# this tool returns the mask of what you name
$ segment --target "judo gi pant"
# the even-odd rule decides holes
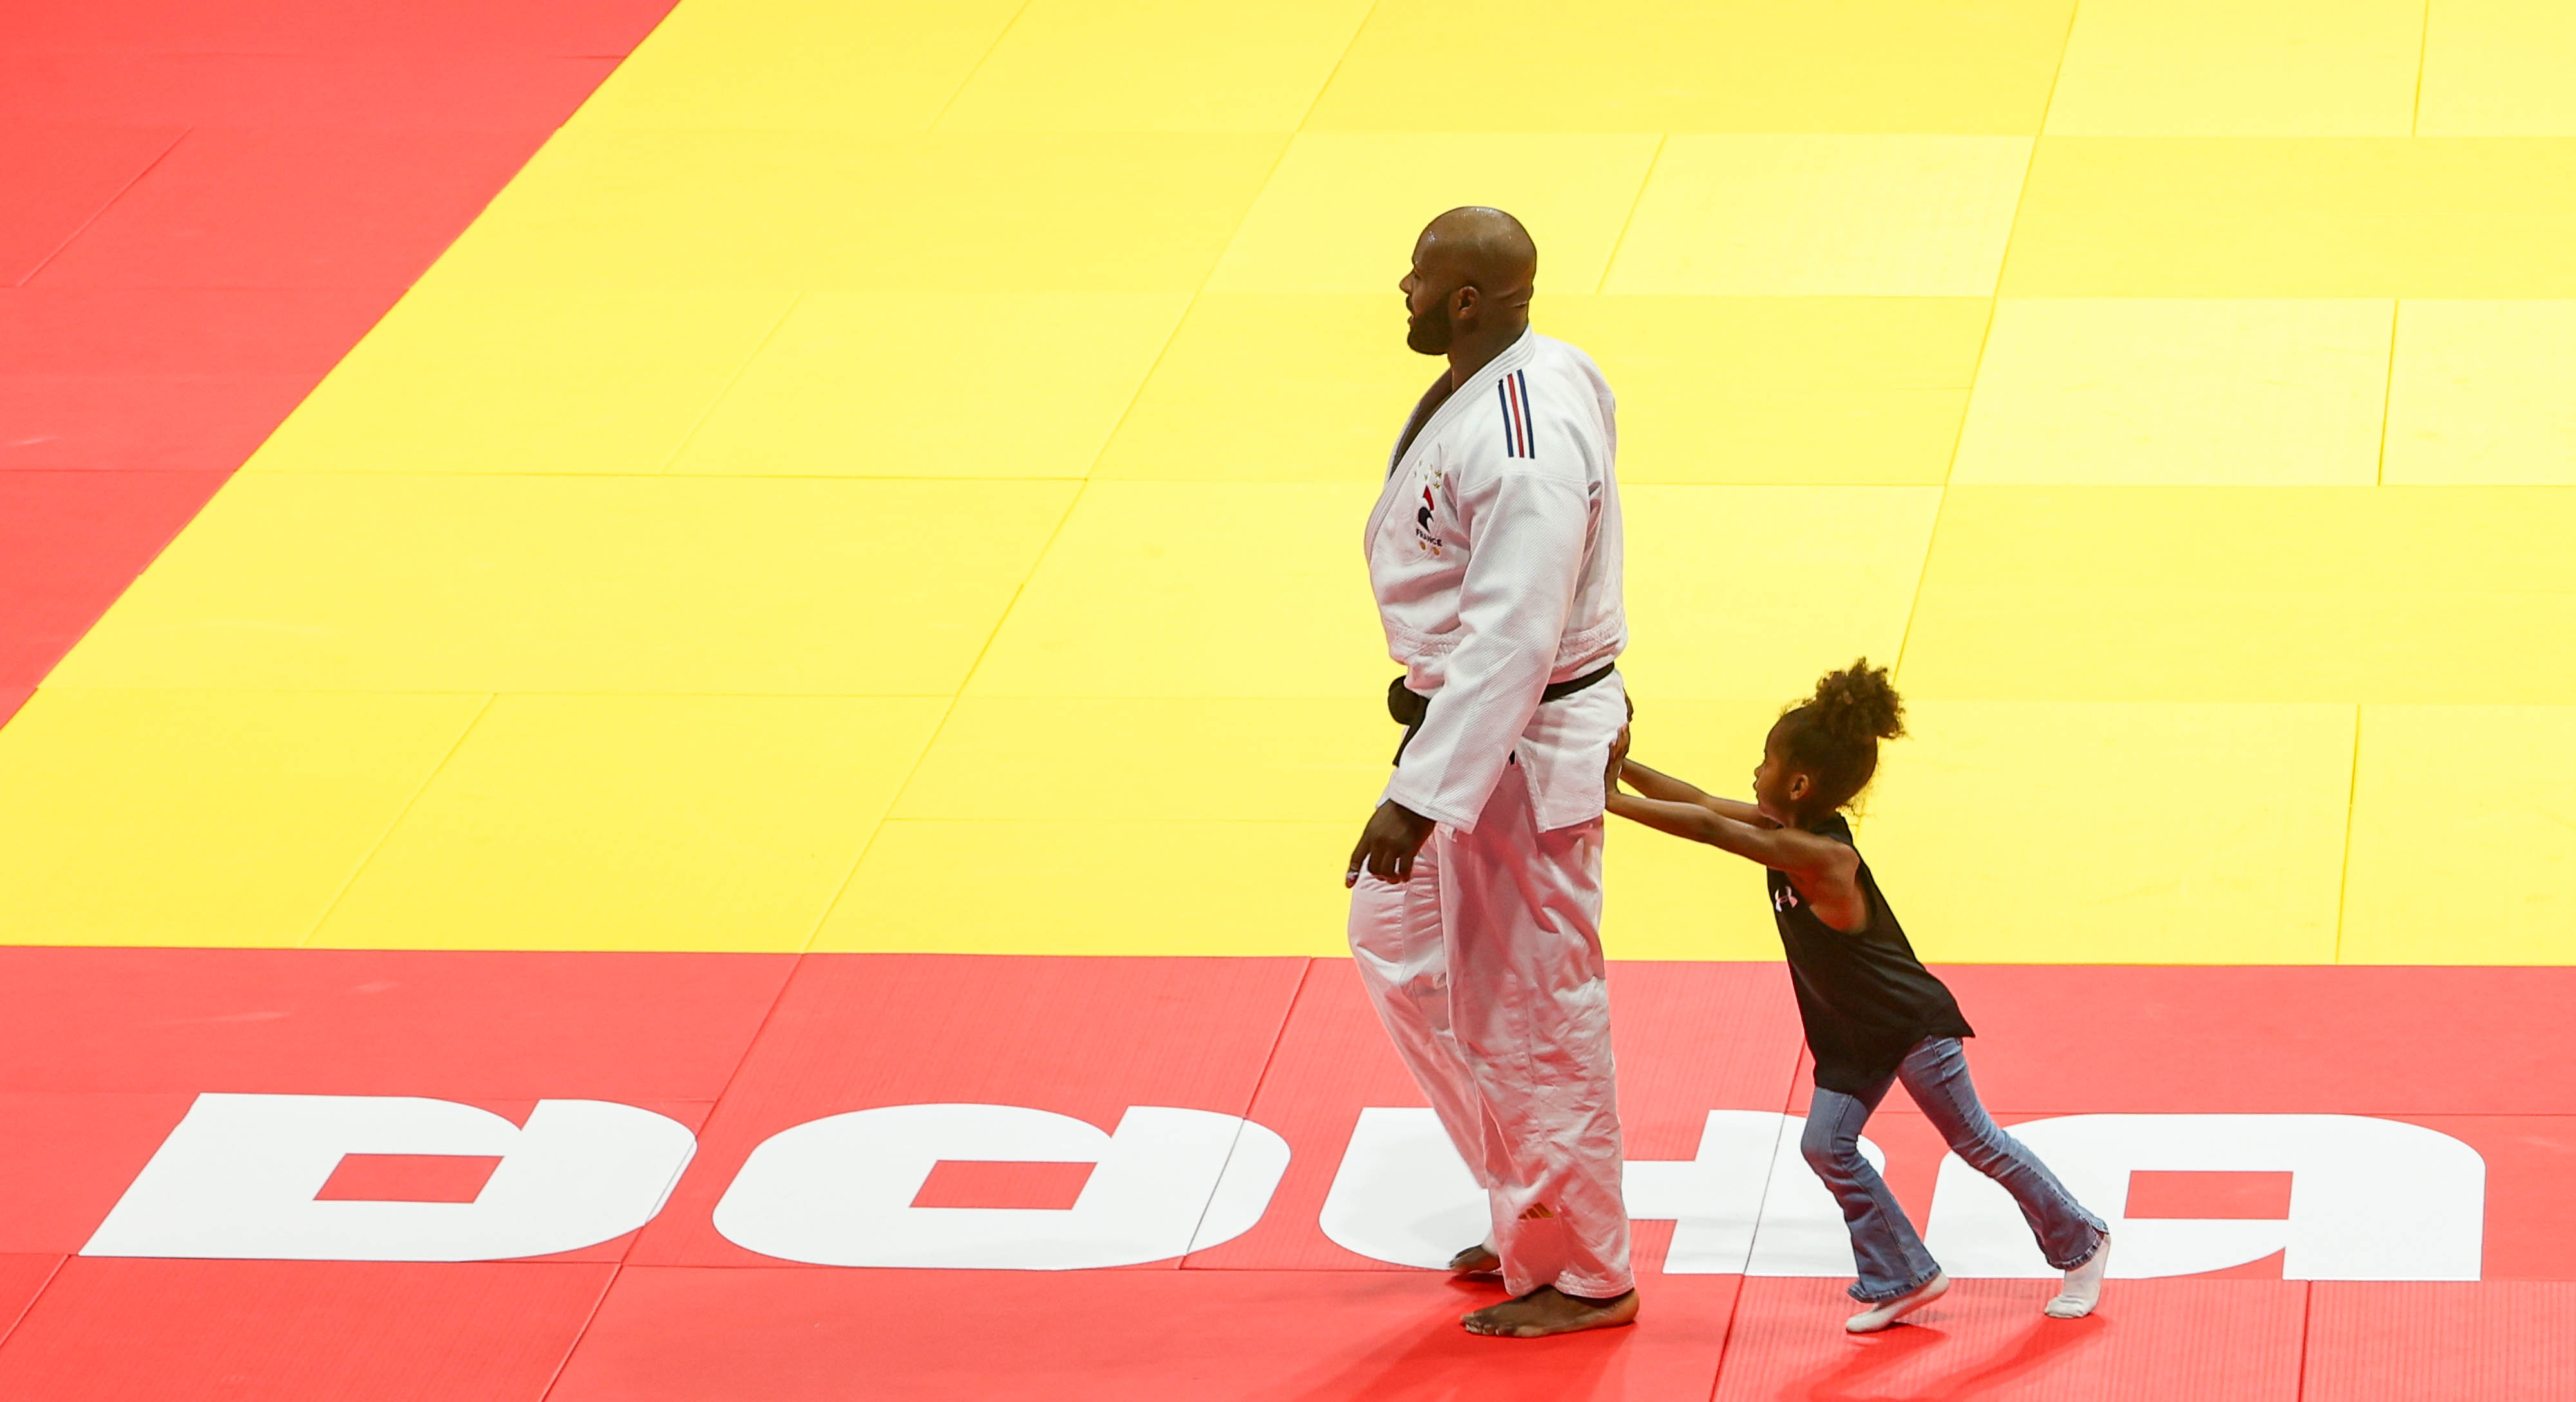
[[[1600,946],[1602,819],[1550,832],[1537,830],[1527,779],[1517,765],[1507,768],[1471,834],[1438,824],[1402,885],[1363,875],[1353,893],[1348,936],[1361,978],[1400,1056],[1489,1199],[1492,1235],[1508,1291],[1516,1296],[1549,1284],[1568,1294],[1597,1298],[1624,1294],[1633,1284],[1604,958]]]

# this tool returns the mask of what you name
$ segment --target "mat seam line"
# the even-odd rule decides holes
[[[2429,21],[2432,0],[2425,0],[2419,30],[2418,70],[2410,119],[2410,139],[2420,135],[2421,104],[2425,73],[2429,56]]]
[[[976,655],[949,697],[940,717],[851,864],[797,951],[800,957],[814,952],[813,945],[856,881],[856,875],[890,823],[963,700],[964,694],[1013,612],[1083,498],[1089,484],[1087,480],[1078,485],[1045,541],[1034,554],[1030,565],[996,617]]]
[[[699,1150],[703,1149],[707,1132],[715,1126],[718,1116],[725,1107],[726,1099],[733,1091],[801,972],[808,956],[806,952],[801,949],[785,954],[789,961],[788,970],[751,1034],[745,1041],[733,1067],[729,1069],[726,1079],[709,1102],[707,1114],[696,1132]],[[669,1208],[688,1172],[700,1162],[699,1153],[694,1149],[689,1162],[684,1165],[680,1175],[673,1183],[661,1206],[653,1216],[635,1230],[634,1238],[616,1263],[620,1275],[633,1254],[643,1243],[644,1235]],[[734,1269],[741,1267],[729,1264],[719,1268]],[[571,1354],[568,1350],[564,1366],[568,1366]],[[607,1296],[603,1290],[602,1304]],[[587,1327],[586,1323],[583,1332],[586,1337]],[[553,1384],[549,1383],[549,1396]]]
[[[2361,754],[2364,704],[2357,701],[2354,705],[2354,735],[2350,771],[2348,776],[2346,826],[2338,888],[2337,916],[2332,964],[2341,967],[2354,834],[2357,824],[2358,777]]]
[[[1291,132],[1292,144],[1294,135],[1304,132],[1323,96],[1327,94],[1361,38],[1374,19],[1376,11],[1381,7],[1382,0],[1371,0],[1369,7],[1353,30],[1350,38],[1321,83]],[[1278,162],[1274,162],[1274,166],[1264,182],[1265,190],[1270,179],[1275,178]],[[1240,233],[1242,225],[1239,220],[1235,232]],[[1286,151],[1283,147],[1282,160]]]
[[[2299,1368],[2294,1394],[2294,1402],[2304,1402],[2310,1369],[2310,1351],[2313,1339],[2313,1317],[2316,1281],[2303,1282],[2299,1346]]]
[[[393,301],[359,339],[364,340],[392,311],[394,306],[409,297],[414,289],[426,280],[473,228],[487,216],[492,206],[504,197],[526,171],[563,132],[572,117],[568,113],[562,120],[545,127],[518,127],[505,129],[521,132],[542,131],[540,138],[517,162],[505,178],[474,206],[461,225],[438,246],[435,252],[396,294]],[[615,65],[591,89],[592,96],[614,75]],[[343,362],[355,351],[357,342],[352,342],[350,352],[341,356]],[[340,362],[335,362],[332,368],[338,370]]]
[[[143,578],[207,510],[240,473],[240,466],[219,473],[157,469],[104,469],[118,471],[149,471],[168,476],[214,476],[218,479],[193,509],[153,546],[149,555],[116,589],[105,605],[96,610],[78,634],[37,671],[28,689],[28,701],[47,684],[70,655],[97,630],[109,612],[141,583]],[[127,688],[57,688],[66,689],[165,691],[164,687],[131,687]],[[32,472],[83,472],[103,469],[11,469]],[[14,712],[0,719],[0,726],[15,717]]]
[[[854,884],[858,871],[894,818],[931,752],[935,749],[1004,628],[1093,483],[1091,475],[1129,421],[1144,392],[1162,366],[1202,297],[1224,255],[1220,252],[1208,266],[1145,373],[1139,378],[1126,406],[1079,479],[1050,479],[1075,481],[1075,488],[1053,528],[1032,558],[1030,565],[999,613],[976,654],[959,681],[937,723],[852,864],[798,951],[800,955],[814,953],[813,945]],[[1266,190],[1293,144],[1293,133],[1281,145],[1260,187]],[[1239,234],[1243,222],[1239,218],[1235,232]]]
[[[1243,1111],[1216,1181],[1221,1185],[1241,1145],[1245,1125],[1256,1123],[1250,1112],[1259,1105],[1262,1093],[1268,1085],[1287,1031],[1301,1002],[1308,979],[1313,976],[1318,959],[1308,956],[1303,959],[1303,967],[1273,1033],[1272,1041],[1250,1092],[1243,1103]],[[1189,1240],[1191,1244],[1175,1264],[1174,1270],[1190,1270],[1189,1259],[1201,1249],[1195,1244],[1215,1204],[1216,1196],[1212,1191],[1194,1221]],[[1212,1250],[1226,1243],[1217,1242],[1204,1249]]]
[[[1749,1272],[1761,1242],[1761,1225],[1772,1191],[1778,1186],[1781,1140],[1788,1132],[1788,1119],[1795,1118],[1800,1121],[1802,1135],[1805,1116],[1789,1114],[1785,1112],[1776,1130],[1771,1153],[1764,1169],[1763,1187],[1754,1212],[1754,1230],[1747,1238],[1746,1255],[1739,1278],[1747,1283],[1756,1278]],[[1793,1066],[1789,1099],[1795,1100],[1795,1070]],[[1722,1341],[1719,1357],[1721,1371],[1724,1365],[1725,1345]],[[1730,1314],[1728,1333],[1730,1340],[1734,1319]],[[1742,1286],[1737,1297],[1741,1300]]]
[[[1977,389],[1982,378],[1983,361],[2002,300],[2002,286],[2019,228],[2020,216],[2027,204],[2028,187],[2063,72],[2064,59],[2080,14],[2081,0],[2070,6],[2068,24],[2061,38],[2060,51],[2036,130],[2032,133],[2022,181],[2016,195],[2015,211],[1989,296],[1989,314],[1981,335],[1952,449],[1947,460],[1932,524],[1927,534],[1916,585],[1912,594],[1891,675],[1900,681],[1937,546],[1939,532]]]
[[[65,236],[60,242],[11,286],[24,287],[28,285],[151,173],[200,128],[196,125],[189,125],[181,130],[166,146]]]
[[[0,1347],[4,1347],[35,1310],[67,1265],[78,1252],[68,1252],[61,1255],[40,1286],[5,1329],[0,1329]]]
[[[484,702],[427,775],[357,861],[330,902],[293,947],[300,949],[308,948],[375,858],[462,748],[497,703],[500,692],[484,692]]]
[[[1938,493],[1933,520],[1927,531],[1915,587],[1910,593],[1908,609],[1895,658],[1889,668],[1891,679],[1902,680],[1913,628],[1919,611],[1937,544],[1939,528],[1946,511],[1950,475],[1954,471],[1959,439],[1954,437],[1954,445],[1942,484],[1937,489]],[[1976,365],[1981,369],[1986,339],[1982,336]],[[1964,435],[1967,406],[1963,404],[1960,437]],[[1994,312],[1990,302],[1988,332],[1990,336]],[[1971,401],[1976,374],[1972,372]]]
[[[1139,379],[1128,403],[1101,441],[1101,445],[1078,478],[1031,479],[1077,482],[1076,503],[1094,480],[1093,474],[1132,417],[1135,408],[1141,403],[1142,395],[1165,362],[1182,329],[1186,326],[1203,296],[1206,282],[1212,278],[1215,264],[1211,263],[1209,272],[1202,279],[1199,287],[1194,289],[1147,369]],[[1283,142],[1281,150],[1264,182],[1265,187],[1284,159],[1287,143]],[[980,651],[974,665],[970,667],[966,681],[970,682],[975,669],[980,668],[983,657]],[[1052,548],[1055,539],[1051,536],[1045,549]],[[961,682],[959,689],[961,696],[967,682]],[[1012,605],[1018,601],[1015,593]]]
[[[786,306],[736,367],[652,474],[633,474],[639,477],[728,477],[736,474],[673,474],[670,469],[693,443],[716,412],[737,388],[741,380],[808,296],[807,290],[799,290],[789,300]],[[565,473],[555,475],[570,477],[588,474]]]
[[[553,1395],[570,1363],[596,1321],[624,1268],[623,1256],[612,1264],[609,1277],[555,1366],[539,1395],[539,1402]]]
[[[1723,1386],[1735,1328],[1745,1304],[1745,1299],[1752,1277],[1739,1275],[1737,1288],[1731,1301],[1728,1318],[1715,1357],[1706,1402],[1713,1402]]]
[[[1034,554],[1029,567],[998,614],[976,654],[948,699],[948,704],[855,859],[798,951],[812,953],[814,943],[855,882],[856,874],[899,809],[951,720],[997,639],[1091,486],[1088,467],[1085,477],[1075,480],[1075,488],[1050,533]],[[1127,421],[1201,296],[1195,290],[1148,370],[1140,378],[1128,404],[1094,456],[1091,466],[1095,468]]]
[[[2402,317],[2402,297],[2392,298],[2391,337],[2387,370],[2383,387],[2383,415],[2377,457],[2374,485],[2385,487],[2386,452],[2389,430],[2393,413],[2393,385],[2398,336]]]
[[[936,130],[982,69],[1014,30],[1033,0],[1022,0],[1021,4],[962,78],[938,111],[922,130],[926,133]]]
[[[784,955],[790,962],[788,972],[739,1054],[724,1083],[708,1103],[708,1113],[698,1132],[702,1141],[706,1127],[712,1125],[761,1039],[765,1035],[800,971],[806,956],[800,952]],[[638,1237],[618,1263],[623,1266],[636,1247],[641,1245],[641,1232],[662,1214],[657,1210],[655,1217],[637,1229]],[[690,1162],[682,1167],[682,1177],[698,1163],[697,1155],[693,1152]],[[766,952],[751,951],[752,957],[777,957]],[[679,1182],[675,1179],[672,1191],[675,1196]],[[662,1210],[668,1210],[670,1203],[666,1197]],[[714,951],[724,953],[737,951]]]
[[[1631,230],[1652,178],[1669,143],[1671,132],[1659,134],[1658,143],[1644,174],[1630,208],[1605,262],[1593,296],[1606,294],[1606,286],[1627,235]]]

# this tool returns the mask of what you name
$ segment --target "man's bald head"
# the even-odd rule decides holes
[[[1436,217],[1417,238],[1411,268],[1402,282],[1410,318],[1408,346],[1423,354],[1449,354],[1456,340],[1495,341],[1484,358],[1514,341],[1526,327],[1526,309],[1535,286],[1536,244],[1516,217],[1491,207],[1471,206],[1452,209]]]
[[[1526,305],[1535,279],[1536,247],[1523,225],[1508,212],[1486,207],[1471,206],[1452,209],[1435,218],[1424,230],[1418,242],[1417,264],[1427,263],[1484,292],[1487,297]]]

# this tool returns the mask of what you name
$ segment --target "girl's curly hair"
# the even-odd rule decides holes
[[[1829,812],[1849,804],[1869,783],[1876,769],[1879,742],[1904,735],[1902,700],[1890,682],[1887,667],[1871,667],[1863,657],[1850,666],[1820,677],[1812,696],[1785,711],[1775,735],[1785,761],[1815,782],[1817,811]]]

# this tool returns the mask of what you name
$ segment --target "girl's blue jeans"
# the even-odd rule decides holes
[[[1858,1149],[1862,1129],[1892,1084],[1899,1081],[1957,1156],[2011,1192],[2052,1268],[2069,1270],[2089,1259],[2104,1237],[2104,1222],[2084,1209],[2028,1149],[1996,1125],[1978,1100],[1958,1038],[1931,1038],[1913,1047],[1892,1075],[1860,1097],[1817,1087],[1801,1141],[1804,1158],[1839,1201],[1850,1232],[1858,1278],[1849,1293],[1864,1304],[1890,1300],[1927,1282],[1940,1270],[1883,1180]]]

